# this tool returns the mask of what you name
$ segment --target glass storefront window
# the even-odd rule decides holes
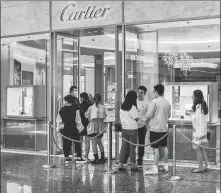
[[[49,66],[49,53],[50,43],[48,34],[43,34],[41,35],[34,35],[11,38],[6,38],[1,40],[1,121],[1,127],[3,146],[10,149],[30,150],[41,151],[46,150],[46,111],[46,90],[47,83],[46,79],[47,69]]]
[[[126,46],[125,53],[125,91],[131,90],[137,90],[139,85],[143,85],[147,87],[148,96],[148,100],[152,100],[152,93],[154,85],[161,83],[165,85],[165,90],[164,97],[169,100],[172,106],[172,116],[169,122],[169,126],[176,124],[178,129],[186,134],[191,140],[192,136],[192,126],[190,112],[192,105],[192,95],[194,90],[199,89],[203,91],[204,97],[209,107],[208,128],[213,139],[209,142],[211,147],[216,147],[219,142],[216,137],[218,133],[220,114],[220,19],[206,19],[204,20],[199,20],[183,21],[163,23],[146,24],[126,26],[125,42]],[[177,144],[178,154],[176,159],[185,160],[196,160],[195,155],[191,149],[191,145],[179,136],[180,144]],[[214,151],[208,151],[209,160],[214,163],[218,154]],[[152,150],[146,148],[147,158],[151,158]],[[171,135],[168,142],[171,149],[172,147]],[[170,158],[172,155],[172,151],[170,151]],[[147,140],[148,143],[148,135]]]

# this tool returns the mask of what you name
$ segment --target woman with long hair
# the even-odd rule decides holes
[[[136,144],[137,142],[137,138],[138,126],[137,122],[138,120],[137,99],[137,93],[133,91],[129,91],[126,96],[124,101],[121,106],[120,113],[120,117],[122,128],[122,137],[124,138],[132,143]],[[125,169],[122,164],[126,164],[129,157],[130,157],[131,167],[131,171],[138,171],[138,169],[136,165],[136,154],[135,149],[137,147],[123,140],[122,139],[122,144],[120,152],[119,167],[119,171],[124,171]]]
[[[105,129],[106,125],[104,122],[104,120],[106,117],[106,110],[104,106],[102,105],[101,104],[101,95],[97,93],[96,95],[95,93],[93,100],[94,100],[94,104],[88,108],[87,113],[86,111],[85,116],[89,121],[89,123],[87,127],[87,135],[92,137],[97,135],[103,131]],[[102,143],[102,141],[103,133],[96,137],[98,138],[92,139],[92,147],[94,155],[94,161],[90,162],[93,164],[105,163],[104,147]],[[99,147],[101,153],[101,157],[102,158],[98,159],[98,153],[97,146]]]
[[[193,98],[193,104],[192,108],[193,112],[192,118],[193,130],[192,141],[196,144],[193,144],[193,149],[196,151],[197,157],[199,164],[199,168],[195,169],[192,170],[193,173],[201,173],[206,171],[210,169],[211,167],[208,160],[207,154],[204,148],[199,147],[198,145],[204,145],[204,146],[208,144],[207,135],[207,125],[208,111],[208,107],[204,99],[204,98],[203,94],[201,90],[195,90],[193,93],[192,100]],[[206,166],[204,169],[203,166],[203,159],[205,162]]]

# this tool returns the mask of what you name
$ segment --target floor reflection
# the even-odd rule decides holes
[[[127,171],[123,173],[110,174],[104,169],[107,169],[107,165],[98,165],[94,166],[90,164],[76,164],[78,165],[71,164],[68,166],[64,166],[64,162],[63,158],[53,158],[52,162],[56,164],[56,168],[48,170],[44,170],[40,167],[46,163],[46,157],[42,156],[38,156],[15,154],[10,154],[4,153],[2,156],[2,181],[1,192],[4,193],[69,193],[77,192],[82,193],[86,192],[111,193],[125,192],[140,193],[144,192],[153,193],[179,193],[177,192],[187,193],[191,192],[196,193],[208,193],[206,192],[215,193],[220,193],[220,171],[213,171],[203,174],[193,174],[190,172],[191,168],[177,168],[177,175],[182,176],[183,180],[179,182],[171,182],[170,178],[172,174],[171,171],[167,174],[161,174],[158,176],[144,176],[143,172],[151,167],[151,165],[147,165],[138,173],[131,172],[129,166]]]

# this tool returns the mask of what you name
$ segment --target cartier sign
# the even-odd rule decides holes
[[[60,16],[60,20],[63,22],[72,21],[83,20],[103,18],[111,8],[106,7],[102,8],[99,8],[95,6],[89,6],[84,10],[77,10],[76,8],[76,4],[69,4],[63,9]]]

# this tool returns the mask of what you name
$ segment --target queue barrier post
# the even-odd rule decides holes
[[[108,124],[108,172],[111,172],[112,168],[112,162],[111,164],[112,156],[112,122],[111,122],[109,123]]]
[[[171,181],[183,180],[182,179],[182,177],[177,176],[176,173],[176,125],[173,125],[173,176],[171,177]]]
[[[47,169],[54,168],[57,166],[53,164],[51,164],[51,158],[50,160],[51,156],[51,133],[52,135],[51,130],[51,123],[49,120],[47,123],[47,164],[43,165],[42,168]]]

